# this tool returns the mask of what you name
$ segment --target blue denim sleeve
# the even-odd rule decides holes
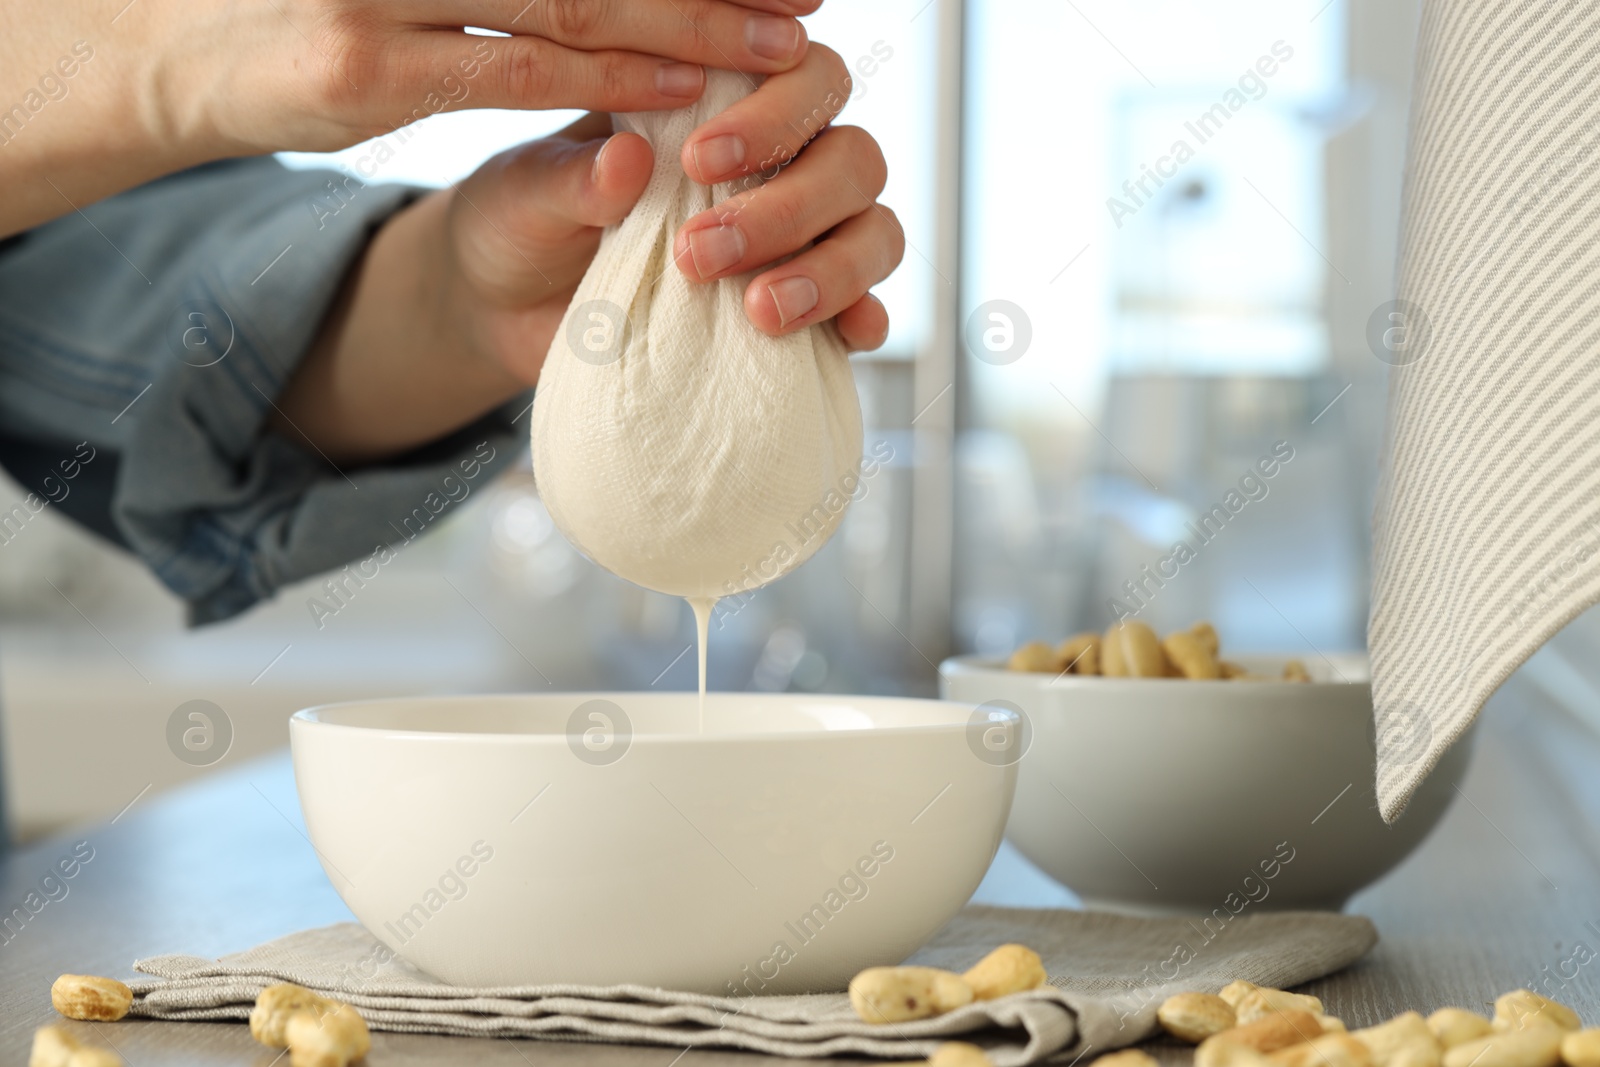
[[[307,351],[349,271],[384,220],[421,194],[413,188],[363,185],[332,171],[292,171],[266,157],[213,164],[167,178],[65,216],[0,245],[0,431],[13,440],[61,443],[76,470],[88,453],[116,471],[106,483],[108,524],[188,606],[191,623],[231,617],[290,583],[411,540],[516,459],[525,442],[518,426],[527,396],[492,412],[448,438],[384,463],[342,470],[307,446],[264,429],[275,399]]]

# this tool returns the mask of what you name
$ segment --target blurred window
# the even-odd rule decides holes
[[[1198,5],[1169,0],[1009,0],[970,5],[964,190],[962,316],[967,316],[966,413],[957,454],[956,645],[997,654],[1024,639],[1106,627],[1126,607],[1161,630],[1212,617],[1235,648],[1309,651],[1362,645],[1366,604],[1366,521],[1383,395],[1374,360],[1348,343],[1391,278],[1406,81],[1414,2],[1227,0]],[[1282,440],[1294,455],[1212,542],[1196,539],[1185,526],[1220,501]],[[973,317],[991,316],[997,304],[1026,351],[975,351]],[[1187,538],[1196,555],[1164,579],[1146,577]],[[1379,69],[1369,57],[1398,51],[1404,63]],[[1323,405],[1360,380],[1329,417],[1317,418]]]

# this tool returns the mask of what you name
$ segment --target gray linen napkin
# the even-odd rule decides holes
[[[962,971],[1000,943],[1019,942],[1039,950],[1052,981],[1046,988],[964,1008],[935,1019],[890,1025],[859,1022],[843,993],[727,998],[637,986],[596,987],[561,985],[473,989],[449,986],[407,965],[357,924],[343,924],[297,933],[215,961],[181,954],[136,961],[135,968],[158,979],[133,981],[135,1016],[180,1021],[245,1019],[258,991],[274,982],[293,981],[352,1004],[374,1030],[743,1049],[795,1058],[855,1054],[899,1060],[926,1057],[941,1041],[959,1038],[985,1046],[997,1067],[1031,1064],[1059,1052],[1074,1054],[1128,1046],[1156,1030],[1155,1010],[1168,994],[1182,990],[1215,991],[1236,977],[1284,988],[1336,971],[1361,957],[1378,939],[1369,919],[1332,913],[1294,912],[1234,916],[1222,907],[1209,917],[1144,919],[1092,912],[969,906],[908,962]]]
[[[1425,0],[1419,32],[1401,232],[1398,303],[1376,309],[1368,332],[1392,353],[1386,455],[1373,523],[1374,583],[1368,636],[1378,740],[1377,793],[1381,815],[1391,823],[1444,753],[1472,723],[1489,695],[1528,657],[1584,609],[1600,601],[1600,374],[1595,319],[1600,292],[1600,169],[1593,160],[1600,120],[1600,6],[1566,0]]]

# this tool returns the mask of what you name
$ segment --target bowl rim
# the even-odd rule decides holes
[[[1149,690],[1169,692],[1174,683],[1191,685],[1212,686],[1221,683],[1240,684],[1231,679],[1144,678],[1065,674],[1048,675],[1043,672],[1013,671],[1006,667],[1002,657],[973,654],[950,656],[939,665],[941,680],[950,674],[1000,676],[1019,681],[1030,679],[1040,686],[1055,689],[1115,689],[1120,692]],[[1336,653],[1323,657],[1330,665],[1337,664],[1354,669],[1359,664],[1360,678],[1313,678],[1310,683],[1271,678],[1248,682],[1249,692],[1270,692],[1336,689],[1371,689],[1370,669],[1365,653]],[[1239,654],[1238,660],[1248,662],[1305,658],[1273,653]]]
[[[291,738],[306,729],[367,735],[405,742],[468,743],[487,741],[566,747],[569,735],[564,731],[544,733],[519,733],[419,730],[328,721],[320,714],[344,709],[451,701],[511,701],[575,697],[583,700],[644,698],[651,701],[695,698],[695,693],[682,691],[645,692],[601,691],[450,693],[373,698],[325,703],[301,709],[290,715]],[[628,744],[713,744],[859,738],[867,736],[919,737],[963,733],[970,728],[971,716],[980,706],[956,699],[823,693],[803,695],[809,699],[834,699],[872,703],[907,703],[964,709],[963,717],[953,721],[902,726],[875,726],[832,729],[697,733],[631,731]],[[714,699],[799,697],[799,694],[707,691],[707,704]]]

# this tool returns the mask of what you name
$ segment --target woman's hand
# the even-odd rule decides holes
[[[833,317],[853,349],[874,349],[884,342],[888,327],[887,311],[868,290],[899,266],[906,242],[895,213],[876,202],[885,185],[887,167],[878,143],[860,127],[828,125],[848,100],[852,86],[847,66],[834,50],[814,44],[797,68],[769,77],[761,88],[693,132],[680,157],[686,173],[703,184],[733,183],[734,196],[686,222],[676,237],[673,256],[688,277],[706,281],[757,268],[798,251],[796,257],[755,277],[745,291],[745,307],[752,324],[775,336]],[[750,175],[773,179],[758,185]]]
[[[749,270],[796,253],[795,258],[756,277],[746,289],[745,307],[752,324],[775,337],[833,317],[852,350],[876,349],[885,339],[889,320],[883,306],[867,291],[899,265],[905,237],[893,213],[875,202],[886,181],[886,164],[876,140],[860,128],[826,126],[849,98],[850,84],[845,64],[832,49],[814,44],[795,71],[770,77],[754,93],[692,133],[680,159],[687,174],[705,184],[731,182],[741,192],[687,222],[675,237],[674,259],[688,276],[701,282]],[[644,139],[631,134],[612,135],[609,116],[591,115],[555,136],[514,149],[487,163],[452,196],[451,219],[457,261],[475,302],[490,310],[474,318],[484,332],[483,347],[526,384],[532,385],[567,302],[598,246],[601,229],[625,216],[649,181],[654,157]],[[778,173],[764,185],[749,176]]]
[[[202,0],[132,0],[121,11],[54,0],[14,0],[0,9],[0,108],[19,104],[0,131],[0,237],[18,231],[156,177],[209,160],[283,150],[325,151],[342,148],[437,112],[469,107],[621,111],[678,108],[701,95],[705,64],[765,74],[786,71],[800,63],[808,48],[804,30],[793,16],[813,11],[821,0],[280,0],[220,4]],[[510,32],[509,39],[466,35],[464,25]]]
[[[635,134],[611,134],[610,116],[594,114],[551,136],[501,153],[454,189],[434,194],[401,213],[379,232],[313,353],[279,401],[287,419],[336,462],[360,462],[439,438],[534,384],[557,327],[599,244],[602,228],[625,217],[648,183],[654,161],[649,144]],[[684,166],[697,180],[720,181],[795,157],[769,184],[752,187],[685,225],[675,241],[678,264],[692,278],[715,278],[800,253],[755,278],[746,290],[745,309],[755,326],[775,336],[833,317],[850,349],[870,349],[882,344],[889,324],[883,306],[866,291],[898,264],[905,243],[892,214],[874,202],[886,176],[882,152],[867,133],[848,127],[833,128],[804,148],[803,137],[835,114],[850,91],[842,65],[832,51],[813,44],[804,63],[791,75],[771,78],[756,92],[694,133],[685,147]],[[712,227],[734,227],[743,246],[736,258],[714,262],[703,234]],[[748,147],[719,159],[709,140],[731,136]]]
[[[476,107],[540,110],[568,108],[611,112],[678,108],[700,96],[706,65],[765,74],[789,70],[803,59],[808,40],[795,15],[811,12],[818,0],[267,0],[250,4],[204,3],[162,38],[166,87],[150,85],[157,110],[179,129],[196,127],[242,152],[257,153],[292,148],[323,151],[343,148],[412,120],[431,96],[445,109]],[[464,24],[513,34],[510,38],[485,38],[463,34]],[[469,94],[457,100],[451,92],[475,66]],[[487,43],[493,58],[475,63]],[[249,61],[240,62],[239,45],[247,44]]]

